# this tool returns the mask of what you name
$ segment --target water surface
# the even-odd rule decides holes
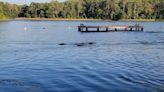
[[[115,22],[93,21],[16,21],[12,21],[0,22],[0,91],[3,92],[164,92],[164,26],[164,22]],[[82,23],[88,25],[133,25],[137,23],[144,26],[144,32],[119,32],[97,33],[79,33],[76,27]],[[77,44],[81,44],[84,43],[81,47]],[[87,44],[91,42],[95,44]]]

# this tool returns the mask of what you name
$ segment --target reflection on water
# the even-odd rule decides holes
[[[79,33],[76,26],[77,26],[81,23],[88,25],[132,25],[137,23],[135,22],[95,22],[90,21],[86,22],[78,21],[10,21],[6,22],[1,22],[0,25],[0,89],[1,92],[70,92],[164,92],[164,33],[164,29],[162,29],[163,22],[136,22],[146,27],[144,32],[120,32],[98,33]],[[25,26],[28,29],[24,30]]]

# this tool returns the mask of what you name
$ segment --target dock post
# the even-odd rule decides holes
[[[142,26],[141,31],[143,31],[144,30]]]
[[[115,28],[115,31],[117,31],[117,28]]]
[[[98,33],[100,31],[98,27],[97,29]]]
[[[129,31],[132,31],[133,29],[131,27]]]
[[[81,31],[81,27],[79,25],[78,30],[79,31]]]
[[[127,31],[127,28],[125,28],[125,31]]]
[[[88,31],[88,27],[86,27],[86,31]]]
[[[108,31],[108,27],[106,27],[106,31]]]

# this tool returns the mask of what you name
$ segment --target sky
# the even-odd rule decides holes
[[[53,0],[0,0],[0,1],[7,2],[14,4],[20,4],[18,5],[28,4],[32,2],[49,2]],[[60,1],[65,1],[63,0],[57,0]]]

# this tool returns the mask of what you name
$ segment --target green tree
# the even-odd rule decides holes
[[[60,2],[56,0],[51,1],[53,2],[45,3],[32,3],[29,5],[22,5],[24,6],[12,4],[0,2],[0,18],[12,18],[19,17],[38,18],[86,18],[105,19],[110,19],[114,20],[125,19],[163,19],[164,17],[164,1],[162,0],[67,0],[64,2]]]

